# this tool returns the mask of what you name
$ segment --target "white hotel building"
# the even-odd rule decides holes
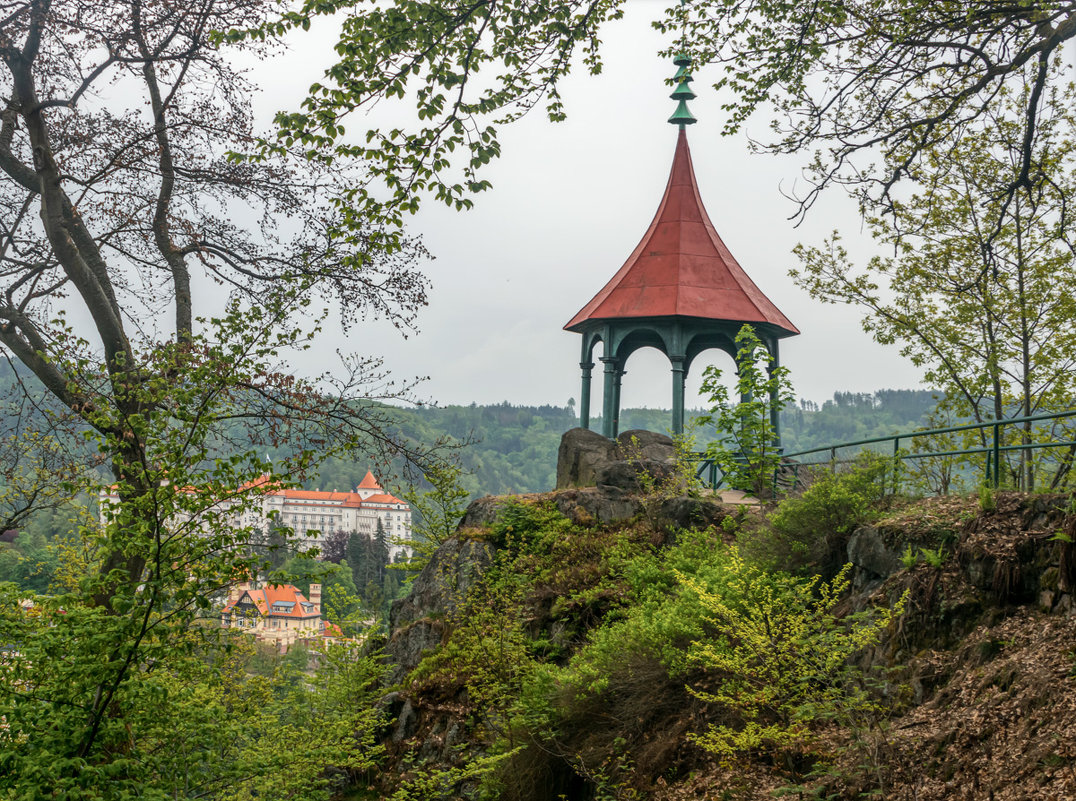
[[[387,540],[392,561],[411,554],[411,510],[406,502],[384,491],[371,472],[369,470],[354,492],[282,489],[266,491],[260,498],[260,504],[250,509],[239,523],[267,530],[272,519],[294,531],[307,545],[323,546],[326,536],[335,531],[364,534],[373,538],[380,520]],[[119,500],[113,487],[101,492],[101,520],[105,521],[109,502]]]
[[[384,491],[371,472],[369,470],[354,492],[347,492],[283,489],[268,493],[262,499],[261,517],[266,526],[271,516],[300,535],[305,533],[308,544],[322,545],[326,535],[334,531],[357,532],[373,538],[377,529],[377,521],[381,521],[389,547],[391,560],[395,562],[400,554],[410,555],[411,525],[411,510],[406,502]]]

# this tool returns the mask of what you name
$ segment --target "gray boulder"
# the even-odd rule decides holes
[[[470,502],[458,525],[458,530],[488,526],[495,522],[501,512],[513,499],[507,496],[496,496],[488,495]]]
[[[645,488],[638,479],[641,472],[645,471],[659,483],[673,474],[677,453],[673,440],[666,435],[643,430],[625,431],[614,441],[587,429],[575,428],[563,434],[558,454],[556,489],[596,486],[610,486],[630,492],[638,492]]]
[[[599,488],[610,487],[632,493],[646,492],[657,487],[667,487],[676,476],[676,465],[674,460],[658,460],[644,458],[611,462],[601,468],[596,477],[596,483]]]
[[[642,504],[625,492],[609,487],[597,488],[589,487],[558,492],[555,496],[554,501],[559,511],[578,525],[588,525],[594,522],[609,523],[633,519],[642,509]]]
[[[617,438],[617,458],[622,459],[642,459],[663,462],[676,459],[677,455],[675,443],[668,435],[644,430],[630,430],[620,434]]]
[[[730,514],[730,507],[711,497],[696,498],[684,495],[666,499],[660,503],[654,515],[657,525],[668,531],[674,531],[678,529],[704,529],[712,527],[719,527]]]
[[[903,566],[901,556],[888,547],[880,530],[874,527],[866,526],[858,529],[851,535],[847,547],[848,560],[856,567],[875,577],[885,578],[899,571]]]
[[[595,485],[598,471],[605,465],[617,459],[617,444],[598,433],[582,428],[574,428],[566,432],[562,437],[558,452],[556,488],[562,489]]]

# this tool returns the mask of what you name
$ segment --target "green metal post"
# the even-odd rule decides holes
[[[582,378],[580,397],[580,409],[579,413],[580,421],[580,427],[589,429],[590,420],[591,384],[593,362],[581,362]]]
[[[623,370],[618,366],[615,373],[614,392],[614,407],[613,430],[611,438],[615,439],[619,434],[619,413],[621,405],[621,393],[622,377],[627,372]]]
[[[993,462],[993,486],[996,490],[1000,485],[1000,423],[993,424],[993,442],[992,446],[993,450],[992,454]]]
[[[899,447],[900,437],[894,437],[893,444],[893,488],[892,493],[895,497],[899,491],[900,466],[899,451]]]
[[[682,435],[684,429],[685,401],[684,397],[686,372],[683,358],[670,357],[672,365],[672,430],[674,435]]]
[[[778,407],[779,398],[778,387],[774,386],[770,393],[770,419],[773,436],[773,446],[779,450],[781,446],[780,411]],[[768,372],[772,380],[774,372],[780,367],[778,345],[778,341],[774,338],[769,344],[769,350],[771,357]]]
[[[603,412],[602,431],[603,435],[610,439],[615,438],[614,427],[614,420],[617,413],[614,407],[616,378],[617,368],[615,359],[610,357],[601,357],[604,367],[603,396]]]

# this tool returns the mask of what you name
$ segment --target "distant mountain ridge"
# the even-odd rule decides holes
[[[554,487],[557,448],[563,432],[579,424],[574,405],[514,405],[507,403],[431,406],[395,409],[400,434],[412,440],[430,443],[444,436],[455,442],[474,441],[460,451],[464,487],[474,496],[545,491]],[[824,445],[911,430],[922,425],[925,415],[936,403],[937,393],[927,390],[883,390],[871,393],[834,392],[833,399],[820,404],[805,399],[782,414],[783,444],[787,452]],[[318,476],[304,483],[308,489],[342,489],[354,487],[372,465],[355,460],[329,459]],[[621,412],[620,431],[639,429],[666,432],[672,424],[670,410],[637,408]],[[18,378],[9,364],[0,361],[0,398],[11,398]],[[10,426],[13,406],[0,407],[0,426]],[[700,448],[713,438],[712,433],[700,428],[695,437]],[[37,385],[36,378],[23,375],[23,382],[33,391]],[[694,409],[686,414],[689,422],[703,412]],[[407,488],[396,484],[391,490],[398,494]],[[600,428],[600,418],[592,418],[592,427]],[[284,448],[270,456],[284,456]],[[402,465],[393,465],[402,474]]]

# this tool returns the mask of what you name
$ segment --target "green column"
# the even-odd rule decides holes
[[[582,380],[580,398],[580,427],[589,429],[590,419],[591,381],[593,362],[581,362],[580,365],[582,372]]]
[[[683,357],[669,357],[672,364],[672,430],[674,435],[681,435],[684,429],[685,403],[684,399],[686,371]]]
[[[614,423],[618,411],[614,408],[617,377],[617,366],[616,359],[611,357],[601,357],[600,360],[604,365],[603,396],[603,410],[602,431],[603,435],[610,439],[615,438]]]
[[[620,364],[617,364],[614,386],[614,408],[613,429],[612,438],[616,438],[619,434],[619,415],[621,404],[621,391],[622,377],[626,371],[622,370]]]
[[[779,449],[781,443],[779,399],[778,393],[778,389],[775,384],[770,393],[770,418],[773,435],[773,443],[775,447]],[[770,363],[768,368],[769,376],[772,378],[775,371],[780,365],[778,347],[778,340],[774,339],[769,344],[769,349],[771,357]]]

